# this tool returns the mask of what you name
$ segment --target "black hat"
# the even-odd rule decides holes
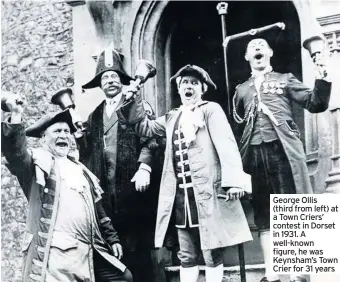
[[[103,51],[100,55],[97,60],[97,64],[95,76],[91,81],[87,83],[82,86],[83,89],[89,89],[93,88],[98,87],[100,86],[101,76],[104,72],[109,71],[113,71],[117,72],[121,80],[122,84],[126,85],[130,85],[129,84],[132,79],[125,71],[123,68],[122,63],[120,56],[118,52],[112,49],[108,49]]]
[[[188,75],[196,75],[201,81],[205,83],[209,86],[216,90],[217,88],[213,81],[211,79],[208,73],[203,69],[195,65],[190,65],[188,64],[180,69],[175,75],[170,78],[171,83],[172,82],[175,81],[177,77]]]
[[[47,114],[41,118],[35,123],[26,129],[26,136],[39,138],[43,135],[42,134],[47,128],[55,123],[60,122],[64,122],[68,124],[70,128],[71,133],[73,133],[77,131],[77,129],[73,123],[71,114],[70,113],[69,109],[67,109],[61,112]]]

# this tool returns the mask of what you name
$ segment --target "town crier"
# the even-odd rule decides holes
[[[305,155],[298,128],[293,119],[292,103],[295,102],[312,113],[319,113],[325,111],[328,107],[331,90],[331,84],[328,80],[327,73],[321,59],[316,61],[317,73],[314,89],[310,89],[302,83],[291,73],[280,73],[273,71],[270,60],[273,55],[273,51],[266,40],[262,38],[255,38],[248,43],[246,51],[245,58],[249,63],[252,72],[250,78],[245,82],[237,86],[233,101],[233,115],[236,122],[246,124],[240,143],[240,151],[245,172],[251,174],[253,191],[252,196],[255,223],[259,230],[260,240],[266,267],[266,275],[260,282],[274,281],[279,282],[279,276],[270,273],[270,254],[269,250],[270,242],[270,194],[304,194],[313,192],[309,178]],[[291,277],[291,281],[297,282],[306,281],[305,277]]]
[[[28,209],[23,250],[24,261],[23,272],[23,281],[65,282],[84,281],[120,282],[133,281],[131,273],[121,261],[123,253],[119,238],[104,210],[102,203],[102,195],[103,191],[99,185],[99,180],[83,165],[70,155],[73,134],[76,130],[69,110],[55,113],[49,113],[25,130],[22,121],[22,113],[24,109],[24,100],[15,95],[9,95],[6,100],[6,108],[11,112],[8,119],[1,123],[1,149],[7,161],[7,166],[12,174],[16,176],[28,201]],[[28,149],[26,136],[40,138],[41,147]]]
[[[187,65],[182,68],[170,79],[176,83],[182,104],[180,108],[172,110],[163,116],[150,120],[145,113],[140,96],[130,105],[121,110],[124,115],[135,128],[136,132],[142,136],[166,136],[166,144],[164,164],[159,197],[156,226],[155,243],[156,247],[162,247],[169,224],[174,224],[177,229],[180,248],[178,255],[181,262],[180,279],[184,282],[196,282],[199,274],[198,263],[199,251],[202,250],[206,268],[206,282],[221,282],[223,277],[223,253],[226,247],[242,243],[252,239],[245,215],[239,199],[244,195],[244,173],[242,167],[241,159],[234,136],[225,114],[220,105],[214,102],[203,101],[202,97],[207,91],[215,89],[215,85],[206,71],[196,65]],[[135,90],[125,94],[127,99],[138,93]]]

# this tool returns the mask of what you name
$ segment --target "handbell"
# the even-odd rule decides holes
[[[156,74],[156,69],[149,61],[142,59],[140,60],[139,60],[136,68],[135,77],[136,80],[139,80],[140,85],[141,84],[145,83],[148,79],[154,77]]]
[[[311,33],[308,34],[305,38],[303,42],[303,47],[310,53],[310,57],[314,59],[317,53],[323,53],[325,45],[325,38],[323,35],[320,24],[319,23],[314,17],[311,17],[308,24],[310,28]]]
[[[73,93],[71,88],[65,88],[60,90],[52,96],[51,101],[54,104],[60,106],[61,109],[63,110],[67,108],[75,108],[75,106],[74,102],[72,98],[72,93]]]
[[[141,88],[142,88],[145,82],[150,78],[154,77],[156,74],[156,68],[153,66],[151,62],[150,62],[146,60],[142,59],[138,61],[136,69],[134,78],[135,80],[134,81],[130,83],[130,85],[125,88],[125,93],[132,92],[136,92]],[[116,108],[116,111],[132,102],[133,100],[134,95],[133,95],[128,98],[125,97],[125,101],[121,105]]]
[[[82,120],[78,113],[76,111],[74,102],[72,98],[72,93],[73,93],[71,88],[63,88],[56,93],[52,96],[51,101],[54,104],[59,106],[62,110],[69,109],[73,122],[79,130],[81,132],[85,130],[83,126]]]
[[[323,37],[319,35],[314,35],[304,40],[303,45],[304,48],[309,52],[311,57],[314,58],[317,53],[321,53],[325,50],[324,49],[325,42]]]

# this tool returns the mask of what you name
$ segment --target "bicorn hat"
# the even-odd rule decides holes
[[[50,113],[45,115],[32,125],[27,128],[26,131],[26,136],[40,138],[45,130],[52,125],[58,122],[64,122],[68,124],[70,128],[71,133],[73,133],[77,131],[77,129],[73,123],[71,114],[70,113],[69,108],[65,110],[60,112],[54,113]]]
[[[207,72],[202,68],[195,65],[192,65],[188,64],[180,69],[175,75],[170,78],[171,83],[172,82],[177,80],[176,79],[177,77],[181,77],[187,75],[192,75],[197,76],[200,80],[208,85],[208,87],[212,87],[215,91],[217,89],[216,85],[214,83]]]
[[[236,41],[238,46],[245,46],[243,47],[238,47],[245,50],[243,51],[246,52],[248,45],[252,40],[257,39],[261,39],[265,40],[272,49],[277,49],[278,46],[282,45],[282,43],[286,41],[285,34],[281,31],[285,30],[285,24],[283,23],[277,23],[275,24],[269,25],[272,27],[264,30],[260,28],[256,29],[249,30],[249,31],[244,33],[243,37],[237,38],[237,35],[238,34],[230,36],[231,40]],[[236,36],[236,38],[233,40],[234,36]]]
[[[113,71],[117,72],[121,80],[122,84],[127,85],[129,85],[132,79],[125,71],[122,64],[121,57],[119,53],[113,49],[105,49],[100,55],[97,60],[97,64],[95,76],[92,80],[82,86],[83,89],[89,89],[93,88],[100,87],[101,76],[104,72],[109,71]]]

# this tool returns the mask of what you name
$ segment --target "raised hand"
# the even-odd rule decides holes
[[[138,81],[132,80],[131,82],[130,80],[130,85],[129,85],[123,89],[122,93],[125,97],[125,100],[131,100],[135,98],[138,94],[138,92],[140,89],[140,83],[139,85]]]
[[[329,67],[328,69],[329,62],[328,62],[330,58],[324,54],[316,53],[313,59],[314,65],[315,63],[316,73],[316,78],[319,79],[324,79],[329,80]]]
[[[26,103],[26,98],[23,96],[9,92],[5,91],[2,91],[1,106],[1,107],[4,111],[11,112],[11,116],[10,123],[15,124],[21,123],[22,118],[22,114],[24,110]]]
[[[26,104],[26,98],[23,96],[6,91],[1,91],[2,99],[1,98],[2,108],[7,108],[5,109],[8,111],[14,113],[21,114],[24,110],[24,108]],[[4,103],[4,107],[3,106]]]

